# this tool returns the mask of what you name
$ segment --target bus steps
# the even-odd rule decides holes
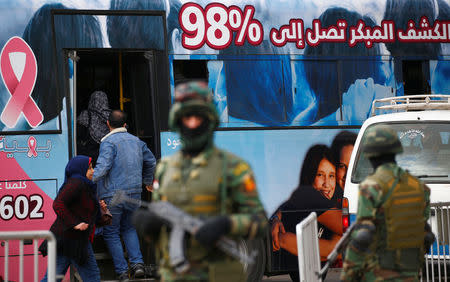
[[[116,275],[114,271],[114,267],[111,256],[107,253],[95,253],[95,257],[97,261],[98,266],[100,270],[101,281],[115,281]],[[128,281],[155,281],[153,277],[157,274],[157,266],[153,264],[144,265],[146,275],[145,279],[131,279]],[[74,281],[82,281],[80,277],[80,279]]]
[[[116,281],[116,274],[114,270],[114,266],[111,255],[110,255],[108,250],[106,244],[103,239],[103,236],[95,236],[93,244],[94,254],[96,260],[100,271],[100,277],[101,281]],[[148,259],[146,255],[148,251],[146,248],[142,248],[145,261],[149,260],[150,263],[144,263],[145,271],[147,279],[154,277],[157,273],[157,265],[153,264],[151,259]],[[123,244],[124,255],[127,260],[128,255],[125,247]],[[135,280],[138,281],[146,281],[148,280]],[[141,243],[141,247],[145,245]],[[74,281],[82,281],[80,279]],[[75,273],[71,274],[75,276]],[[154,280],[149,280],[150,281]]]

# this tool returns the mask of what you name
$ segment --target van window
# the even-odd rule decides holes
[[[450,123],[446,122],[438,123],[431,123],[421,122],[420,124],[416,123],[403,123],[389,124],[391,128],[396,131],[403,147],[403,153],[397,155],[396,159],[399,166],[426,182],[433,183],[439,183],[450,182]],[[352,182],[358,183],[365,179],[369,174],[373,173],[373,169],[369,161],[364,155],[360,145],[357,155],[357,161],[352,174]],[[362,143],[365,137],[363,134]]]

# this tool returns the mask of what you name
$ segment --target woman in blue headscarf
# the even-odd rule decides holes
[[[90,157],[80,155],[71,159],[66,166],[65,171],[65,180],[59,191],[57,196],[53,203],[53,208],[57,216],[55,221],[50,228],[57,240],[57,252],[56,271],[57,275],[64,275],[71,264],[75,266],[80,275],[84,281],[100,281],[100,273],[94,255],[91,243],[89,239],[94,231],[94,226],[99,216],[100,206],[96,194],[96,186],[91,180],[94,171]],[[45,256],[47,252],[46,244],[42,244],[39,249]],[[47,272],[42,281],[47,281]],[[106,208],[103,204],[101,208]]]

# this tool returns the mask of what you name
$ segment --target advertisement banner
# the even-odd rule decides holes
[[[317,212],[319,225],[319,244],[323,261],[342,235],[342,222],[341,211],[342,199],[347,168],[358,130],[320,129],[291,129],[289,130],[261,130],[217,131],[215,135],[216,145],[233,153],[248,161],[254,172],[260,198],[266,210],[266,215],[270,218],[272,270],[295,270],[298,264],[295,234],[295,225],[303,219],[313,211]],[[181,142],[177,134],[170,132],[162,132],[161,137],[162,156],[168,156],[180,149]]]

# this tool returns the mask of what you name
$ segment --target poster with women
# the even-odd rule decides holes
[[[230,151],[248,161],[255,173],[258,190],[270,222],[272,266],[274,270],[295,270],[298,264],[295,231],[295,225],[307,216],[310,212],[314,211],[318,214],[321,256],[324,260],[342,234],[342,219],[340,210],[347,169],[358,129],[332,129],[325,131],[318,129],[292,129],[290,130],[268,130],[248,131],[244,130],[236,132],[218,131],[215,135],[216,145]],[[171,133],[165,133],[163,138],[162,155],[169,155],[178,150],[180,145],[178,135]]]

